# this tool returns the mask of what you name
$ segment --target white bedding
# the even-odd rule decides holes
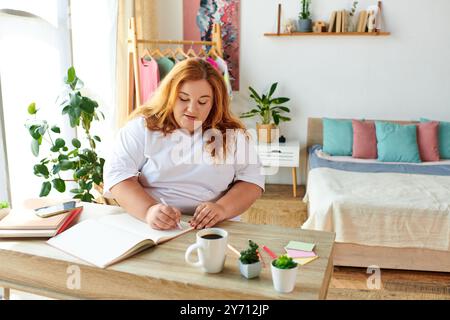
[[[442,176],[396,173],[365,173],[342,171],[329,168],[314,168],[309,173],[307,191],[305,198],[309,205],[309,217],[301,228],[336,232],[336,242],[342,242],[376,246],[421,248],[450,251],[450,176]]]

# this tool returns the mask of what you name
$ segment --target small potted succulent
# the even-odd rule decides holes
[[[9,212],[10,211],[8,202],[4,201],[0,201],[0,220],[4,218]]]
[[[249,246],[247,249],[240,252],[239,265],[240,271],[242,275],[248,279],[254,278],[259,276],[261,271],[261,263],[258,254],[258,244],[249,239]]]
[[[283,293],[288,293],[294,290],[296,281],[296,277],[298,268],[298,263],[294,262],[292,258],[286,255],[282,255],[273,260],[271,264],[271,268],[273,284],[276,291]]]
[[[299,32],[312,32],[312,24],[310,8],[311,0],[301,0],[301,10],[299,14]]]

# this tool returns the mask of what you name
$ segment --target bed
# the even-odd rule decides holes
[[[329,157],[321,151],[322,139],[322,118],[309,118],[308,123],[307,148],[308,152],[308,169],[307,192],[304,200],[308,206],[308,218],[301,228],[315,230],[332,231],[336,233],[336,243],[333,261],[335,265],[361,267],[378,266],[382,268],[450,272],[450,161],[417,165],[381,164],[371,160],[356,161],[342,157]],[[413,123],[402,121],[392,121],[398,123]]]

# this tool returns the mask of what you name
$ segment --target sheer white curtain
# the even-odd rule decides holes
[[[100,156],[104,157],[113,140],[116,129],[116,103],[117,99],[116,78],[116,57],[118,5],[118,0],[97,0],[93,1],[77,0],[71,0],[72,41],[73,45],[73,59],[78,77],[85,83],[83,94],[98,102],[100,111],[104,113],[106,120],[92,122],[92,132],[101,138],[102,142],[97,144],[97,151]]]
[[[74,131],[62,117],[60,108],[55,104],[56,98],[61,91],[64,77],[67,69],[71,64],[69,29],[67,24],[68,10],[68,0],[41,0],[37,6],[36,1],[10,1],[0,0],[0,9],[7,9],[0,12],[0,72],[2,91],[5,134],[8,159],[12,201],[13,205],[28,197],[38,197],[43,180],[34,176],[33,167],[42,157],[36,158],[32,155],[30,146],[31,138],[24,125],[29,116],[27,112],[27,106],[34,101],[39,109],[38,116],[60,126],[64,138],[69,138],[74,135]],[[43,146],[41,151],[48,151],[48,147]]]

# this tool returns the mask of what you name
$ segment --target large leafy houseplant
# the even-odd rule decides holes
[[[63,114],[69,117],[71,128],[82,128],[88,144],[88,148],[82,148],[81,140],[74,138],[69,144],[60,136],[61,131],[58,126],[49,124],[46,120],[37,119],[38,110],[35,103],[31,103],[28,107],[28,113],[34,117],[26,121],[26,127],[32,138],[31,145],[31,150],[34,156],[38,157],[41,150],[43,141],[47,141],[50,147],[47,155],[41,159],[33,168],[35,175],[45,180],[42,184],[39,197],[46,197],[53,188],[62,193],[66,191],[66,182],[75,182],[77,186],[69,191],[75,195],[72,197],[87,202],[92,202],[95,197],[91,194],[94,185],[101,186],[103,182],[103,168],[105,160],[97,155],[96,148],[96,143],[101,141],[100,137],[90,134],[91,124],[94,120],[100,121],[99,115],[104,119],[103,113],[97,110],[98,106],[97,102],[81,94],[80,90],[83,88],[84,84],[76,75],[75,69],[72,67],[68,69],[67,76],[64,80],[65,84],[65,91],[57,98]],[[61,175],[62,171],[68,171],[72,173],[73,179],[63,179]]]
[[[270,88],[268,93],[259,95],[251,86],[249,88],[250,96],[256,104],[256,107],[247,112],[241,114],[240,118],[249,118],[259,116],[261,121],[262,122],[257,124],[258,138],[261,142],[271,142],[272,138],[270,132],[274,125],[278,126],[281,121],[289,121],[292,119],[282,114],[286,112],[290,112],[290,109],[282,104],[291,100],[286,97],[272,97],[276,90],[279,83],[273,83]],[[260,130],[264,130],[266,134],[261,134]]]

